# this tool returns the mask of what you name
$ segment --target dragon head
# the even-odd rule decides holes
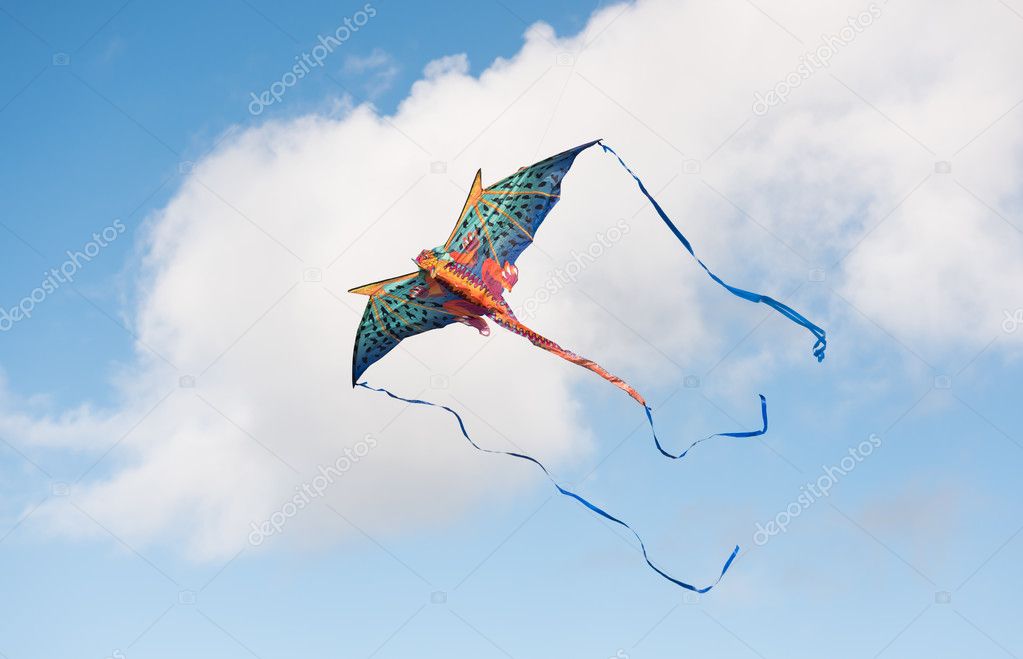
[[[443,260],[441,256],[437,254],[435,250],[427,249],[423,249],[420,253],[414,260],[419,268],[427,272],[432,276],[435,274],[437,268],[443,264]]]

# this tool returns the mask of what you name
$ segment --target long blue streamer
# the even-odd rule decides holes
[[[768,296],[740,289],[727,284],[711,271],[696,255],[693,248],[688,240],[671,220],[647,189],[639,177],[628,167],[617,153],[610,147],[598,141],[604,152],[612,154],[635,181],[643,195],[648,199],[659,216],[679,241],[713,280],[734,295],[755,303],[764,303],[799,325],[803,326],[813,334],[816,339],[812,352],[819,362],[824,360],[826,345],[826,335],[825,331],[788,306]]]
[[[699,588],[672,577],[654,564],[649,558],[646,547],[638,533],[625,522],[610,514],[581,496],[562,487],[558,484],[544,465],[537,460],[525,454],[489,449],[479,446],[469,435],[459,414],[447,406],[423,400],[404,398],[385,389],[372,387],[365,382],[358,382],[357,386],[385,394],[390,397],[407,403],[441,408],[454,416],[464,437],[473,447],[481,452],[506,455],[528,461],[538,466],[561,494],[575,500],[596,514],[629,530],[639,543],[647,565],[658,574],[670,582],[687,590],[702,594],[712,589],[723,577],[736,557],[740,549],[737,544],[723,567],[717,579],[711,585]],[[738,437],[762,434],[762,431],[751,433],[733,433],[724,435]],[[766,430],[766,406],[764,412],[764,421]]]
[[[699,444],[715,437],[750,438],[766,434],[768,427],[767,406],[765,397],[761,394],[759,396],[761,404],[762,423],[763,423],[762,429],[753,431],[718,433],[707,436],[692,443],[688,448],[678,455],[674,455],[666,451],[661,444],[654,428],[651,408],[645,405],[645,409],[647,418],[656,447],[661,454],[671,459],[681,459],[691,450]]]

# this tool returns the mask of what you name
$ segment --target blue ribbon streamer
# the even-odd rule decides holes
[[[612,154],[635,181],[643,195],[649,200],[659,216],[679,241],[713,280],[734,295],[752,302],[766,304],[797,324],[802,326],[811,332],[816,339],[812,352],[819,362],[824,360],[826,345],[826,335],[825,331],[788,306],[768,296],[740,289],[727,284],[711,271],[696,255],[690,243],[668,216],[647,189],[639,177],[630,169],[613,149],[602,142],[598,141],[604,152]]]
[[[707,436],[694,442],[684,451],[677,455],[670,454],[663,448],[656,433],[652,416],[652,411],[649,406],[645,406],[646,414],[654,440],[656,447],[661,454],[671,459],[681,459],[691,450],[699,444],[715,437],[750,438],[766,434],[768,427],[767,406],[765,397],[760,393],[761,410],[763,426],[761,430],[738,432],[718,433]]]
[[[737,544],[726,561],[717,579],[711,584],[703,588],[699,588],[672,577],[654,564],[650,559],[642,539],[636,531],[624,521],[615,517],[581,496],[563,488],[557,483],[544,465],[537,460],[525,454],[489,449],[479,446],[469,435],[459,414],[447,406],[423,400],[404,398],[385,389],[372,387],[365,382],[358,382],[357,386],[385,394],[390,397],[407,403],[441,408],[454,416],[464,437],[473,447],[481,452],[506,455],[528,461],[538,466],[561,494],[575,500],[596,514],[629,530],[640,544],[645,561],[650,568],[665,579],[687,590],[701,594],[710,591],[723,577],[735,559],[740,549]],[[731,433],[723,435],[739,437],[760,435],[763,431],[755,431],[751,433]],[[766,406],[764,412],[764,421],[766,430]]]

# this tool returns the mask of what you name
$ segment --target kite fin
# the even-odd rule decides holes
[[[475,177],[464,205],[458,217],[459,219],[445,243],[445,249],[450,249],[453,238],[461,226],[461,221],[466,215],[470,208],[474,208],[480,201],[483,194],[481,168],[476,173]]]
[[[351,293],[372,296],[380,292],[386,285],[397,283],[417,277],[419,273],[415,272],[374,282],[353,288],[347,291]]]

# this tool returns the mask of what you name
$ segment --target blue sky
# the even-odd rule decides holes
[[[25,3],[3,7],[4,89],[8,90],[3,115],[7,152],[20,155],[3,160],[4,216],[9,238],[33,246],[10,253],[11,275],[3,281],[5,297],[18,299],[38,284],[39,274],[70,247],[86,243],[94,230],[119,217],[136,224],[174,191],[181,164],[201,157],[224,131],[256,121],[246,110],[251,91],[264,89],[293,65],[296,54],[312,49],[319,34],[334,31],[341,8],[331,3],[305,3],[299,11],[276,14],[257,4],[150,6],[116,2],[86,6]],[[110,328],[118,304],[133,291],[112,278],[127,265],[131,244],[123,240],[84,273],[79,285],[101,302],[102,312],[72,293],[47,302],[45,314],[57,314],[37,344],[23,332],[5,337],[5,367],[32,391],[45,390],[67,402],[79,401],[84,390],[99,395],[112,358],[125,357],[130,344]],[[578,30],[594,5],[582,3],[568,11],[542,12],[543,3],[522,3],[513,12],[495,3],[482,9],[474,3],[450,6],[441,20],[412,5],[388,11],[388,21],[373,22],[373,42],[358,44],[353,56],[366,57],[381,48],[402,64],[390,87],[370,99],[384,112],[392,110],[427,62],[457,50],[471,52],[476,66],[516,52],[528,21],[543,19],[562,30]],[[341,52],[324,75],[312,75],[287,93],[287,103],[268,110],[263,118],[291,116],[324,107],[324,99],[350,89],[361,101],[374,73],[346,75]],[[42,373],[71,359],[88,359],[59,385]],[[65,304],[80,331],[69,333],[58,318]],[[483,33],[469,16],[500,26]],[[70,67],[53,66],[54,55],[69,55]],[[423,20],[431,23],[428,38],[420,30]]]
[[[0,4],[0,220],[3,309],[15,307],[74,253],[103,238],[104,247],[0,336],[0,657],[566,657],[946,657],[1023,655],[1018,619],[1023,515],[1017,477],[1023,454],[1018,395],[1023,303],[1019,296],[1021,127],[1015,71],[1023,8],[997,5],[967,16],[949,8],[931,19],[926,53],[905,46],[927,6],[875,7],[878,18],[762,117],[749,104],[871,3],[789,4],[607,3],[371,3],[374,16],[257,117],[249,103],[364,5],[309,2],[292,9],[259,1],[160,4],[128,2]],[[424,241],[442,238],[477,166],[486,179],[593,137],[606,137],[647,181],[714,270],[735,284],[781,297],[829,331],[829,358],[817,365],[807,335],[764,308],[729,298],[686,259],[617,165],[595,151],[580,156],[539,250],[522,260],[516,305],[620,217],[632,230],[538,311],[534,325],[648,391],[663,439],[675,448],[709,432],[756,427],[756,392],[768,395],[772,429],[764,439],[708,441],[684,461],[667,462],[654,450],[640,409],[614,389],[504,335],[483,341],[460,326],[424,337],[371,372],[371,383],[463,408],[471,431],[489,446],[524,446],[550,463],[558,478],[637,527],[659,565],[688,582],[709,583],[735,543],[744,548],[725,580],[706,596],[688,596],[646,569],[633,539],[556,493],[525,464],[471,451],[446,415],[346,388],[349,348],[361,302],[342,291],[399,272]],[[382,446],[266,547],[245,542],[247,525],[266,518],[321,466],[369,435]],[[843,468],[827,496],[800,504],[805,485]],[[758,544],[755,530],[785,516],[785,530]]]

